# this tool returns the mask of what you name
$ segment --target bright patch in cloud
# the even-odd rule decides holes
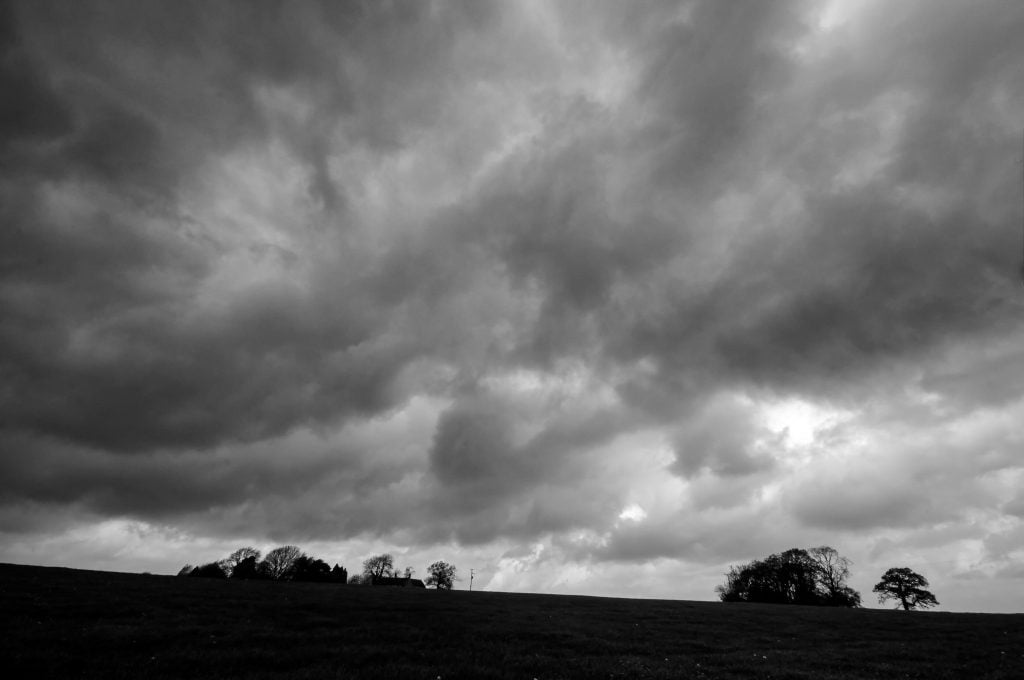
[[[626,520],[632,522],[639,522],[643,520],[648,516],[646,512],[639,504],[633,503],[624,507],[618,516],[619,519]]]
[[[803,447],[812,444],[823,429],[833,426],[850,418],[850,413],[823,407],[802,399],[787,399],[761,405],[761,412],[766,425],[771,431],[784,435],[786,441],[790,446]]]

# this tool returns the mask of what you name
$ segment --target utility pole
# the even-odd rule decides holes
[[[472,592],[472,588],[474,575],[475,571],[472,567],[470,570],[470,582],[469,591]]]

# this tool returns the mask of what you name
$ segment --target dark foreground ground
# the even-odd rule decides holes
[[[1024,679],[1024,615],[926,613],[494,593],[445,592],[316,584],[222,581],[8,565],[0,565],[0,657],[5,678],[384,678],[421,679],[492,678],[544,679],[565,678],[993,678]]]

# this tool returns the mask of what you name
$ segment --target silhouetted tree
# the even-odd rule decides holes
[[[348,575],[347,570],[336,563],[331,571],[331,581],[338,582],[344,584],[348,582]]]
[[[919,608],[926,608],[938,605],[939,603],[933,594],[925,589],[929,584],[926,578],[906,567],[900,568],[890,568],[884,574],[880,582],[873,587],[873,592],[879,593],[879,602],[883,603],[890,599],[898,600],[903,609],[907,611]]]
[[[318,581],[320,582],[329,580],[331,572],[330,566],[324,561],[302,554],[294,562],[292,568],[292,579],[298,581]]]
[[[177,574],[184,576],[196,576],[217,578],[290,580],[345,583],[349,580],[347,570],[336,564],[333,570],[326,562],[305,554],[296,546],[282,546],[269,552],[263,561],[259,561],[261,551],[252,547],[244,547],[235,551],[225,559],[196,567],[186,563]]]
[[[363,572],[365,576],[380,578],[381,577],[391,576],[394,574],[393,555],[386,553],[385,554],[377,555],[370,557],[363,562]]]
[[[779,573],[782,577],[783,591],[790,601],[800,604],[818,604],[820,599],[817,586],[816,569],[814,562],[805,549],[792,549],[780,554]]]
[[[828,546],[820,546],[808,550],[808,554],[815,564],[817,580],[827,604],[834,606],[859,607],[861,603],[859,593],[848,586],[846,582],[850,574],[850,562],[847,558],[843,557],[834,549]]]
[[[261,570],[257,555],[249,555],[236,564],[230,573],[230,578],[234,579],[253,580],[265,577]]]
[[[227,578],[227,575],[219,562],[212,562],[201,566],[195,567],[189,575],[194,577],[217,578],[222,579]]]
[[[433,585],[440,590],[452,590],[457,571],[455,566],[443,561],[437,561],[428,566],[428,576],[425,581],[425,585]]]
[[[291,577],[292,572],[295,562],[302,554],[301,550],[295,546],[289,545],[276,548],[268,552],[262,563],[263,569],[268,577],[275,580],[285,580]]]
[[[767,603],[848,606],[859,606],[860,598],[858,593],[845,585],[845,579],[848,575],[847,561],[830,548],[823,546],[814,553],[801,549],[791,549],[739,567],[732,566],[726,576],[726,583],[715,588],[721,600],[727,602],[762,602]]]
[[[224,567],[229,576],[232,576],[235,568],[244,560],[250,558],[254,558],[254,562],[258,562],[262,553],[258,549],[248,546],[246,546],[235,551],[228,556],[223,562]]]

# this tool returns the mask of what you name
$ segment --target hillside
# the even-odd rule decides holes
[[[7,677],[64,678],[438,678],[816,678],[1024,678],[1024,615],[921,613],[524,594],[448,592],[291,583],[220,581],[0,564],[0,649]]]

